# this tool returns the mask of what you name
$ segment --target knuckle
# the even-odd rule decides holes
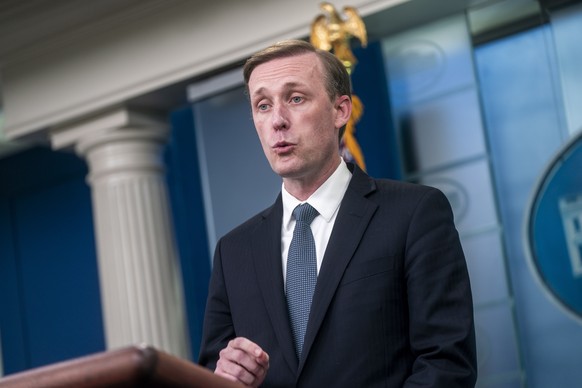
[[[255,375],[259,375],[262,371],[263,368],[260,365],[256,364],[252,366],[249,371],[250,372]]]
[[[225,358],[226,358],[229,352],[228,348],[226,348],[222,349],[219,353],[219,355],[220,359]]]
[[[233,369],[233,374],[239,379],[243,380],[246,376],[244,368],[243,369],[240,365],[236,365]]]

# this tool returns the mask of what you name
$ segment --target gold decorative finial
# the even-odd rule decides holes
[[[311,43],[316,47],[328,51],[333,50],[333,52],[344,64],[350,74],[357,62],[350,48],[350,39],[355,36],[365,48],[367,44],[367,32],[363,21],[354,7],[347,6],[343,8],[343,13],[346,17],[345,19],[338,13],[333,5],[327,2],[323,2],[319,6],[324,13],[317,16],[311,26]]]

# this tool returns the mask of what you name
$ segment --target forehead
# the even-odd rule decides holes
[[[315,53],[307,53],[299,55],[274,59],[259,65],[254,69],[250,76],[248,84],[250,94],[260,90],[276,88],[292,84],[303,84],[307,86],[312,86],[323,85],[323,76],[322,67],[319,59]]]

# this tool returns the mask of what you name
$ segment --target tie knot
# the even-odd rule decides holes
[[[314,218],[319,214],[317,210],[307,203],[299,205],[293,210],[293,214],[297,222],[298,221],[304,222],[310,225]]]

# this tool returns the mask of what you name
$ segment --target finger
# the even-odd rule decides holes
[[[224,369],[230,373],[234,373],[237,376],[243,376],[242,372],[238,370],[237,366],[243,367],[246,371],[255,376],[264,376],[266,372],[266,368],[268,367],[268,361],[265,365],[264,357],[265,359],[265,354],[261,349],[261,353],[258,359],[254,354],[249,354],[247,350],[239,348],[236,343],[232,343],[220,352],[220,358],[224,363]],[[226,362],[236,364],[236,366],[226,364]]]
[[[220,358],[217,363],[217,367],[214,373],[233,381],[240,382],[246,385],[256,385],[258,380],[256,376],[248,371],[243,366],[223,358]]]
[[[230,341],[229,346],[235,349],[238,349],[242,351],[247,354],[254,356],[255,362],[264,367],[268,367],[269,357],[267,353],[259,346],[255,343],[243,337],[238,337]]]
[[[220,352],[220,368],[218,371],[230,374],[235,377],[239,381],[254,386],[258,386],[264,381],[269,367],[269,357],[267,353],[263,351],[260,347],[251,341],[245,338],[240,337],[232,340],[228,343],[227,347]]]

